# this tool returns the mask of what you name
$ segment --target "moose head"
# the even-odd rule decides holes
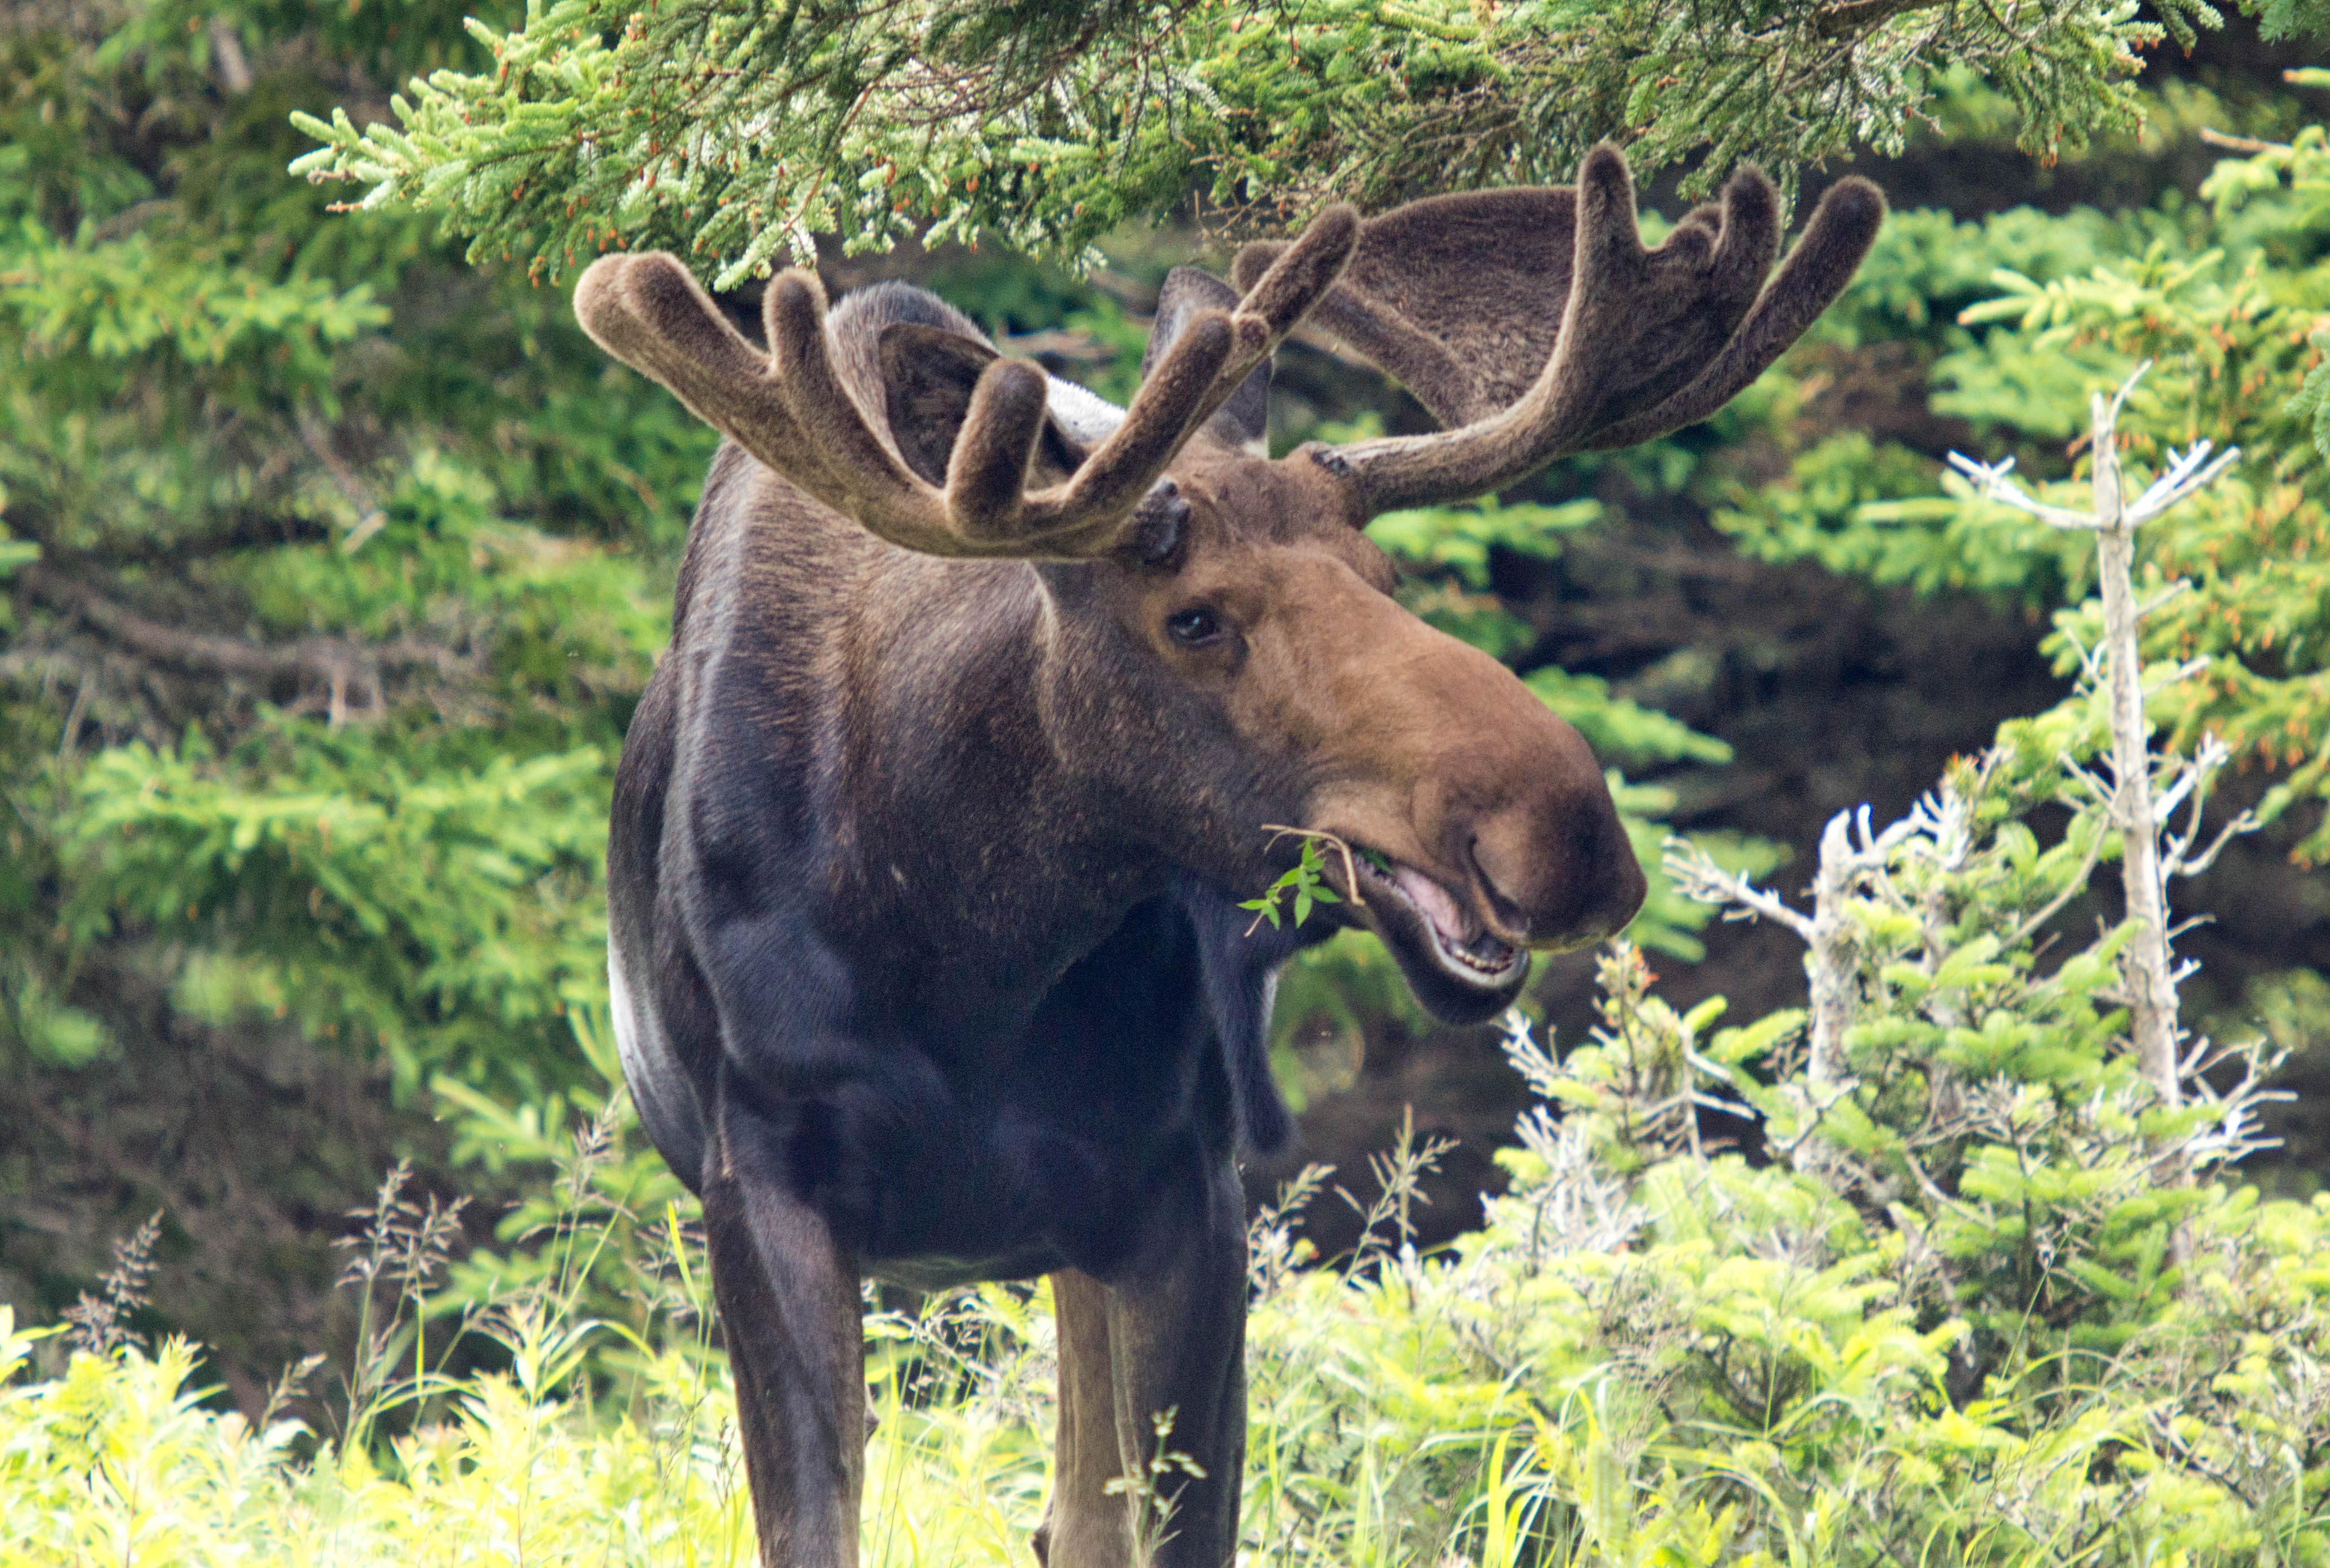
[[[1645,250],[1624,159],[1607,146],[1588,156],[1573,188],[1512,189],[1421,200],[1369,221],[1331,208],[1291,244],[1248,244],[1236,258],[1236,288],[1189,268],[1168,278],[1138,394],[1122,413],[996,351],[961,318],[831,323],[813,274],[785,271],[765,293],[767,354],[738,335],[676,260],[664,255],[608,257],[588,269],[575,302],[587,331],[793,485],[887,543],[930,556],[1044,562],[1055,601],[1075,628],[1058,656],[1081,664],[1092,771],[1116,774],[1125,828],[1227,886],[1252,889],[1269,879],[1269,822],[1331,835],[1354,853],[1329,860],[1342,919],[1369,925],[1395,952],[1420,1002],[1450,1021],[1476,1021],[1505,1006],[1526,978],[1529,950],[1598,941],[1632,917],[1645,886],[1595,760],[1582,740],[1492,658],[1427,627],[1391,601],[1392,565],[1358,530],[1376,514],[1476,497],[1519,481],[1566,453],[1627,446],[1708,417],[1808,327],[1852,274],[1883,211],[1875,188],[1852,178],[1833,186],[1777,276],[1778,208],[1772,186],[1750,170]],[[1264,455],[1270,354],[1306,314],[1393,375],[1448,430]]]
[[[1596,942],[1632,918],[1645,887],[1599,769],[1582,740],[1492,657],[1426,626],[1395,602],[1393,566],[1361,530],[1378,514],[1490,494],[1567,453],[1628,445],[1705,418],[1772,363],[1844,287],[1874,234],[1883,203],[1863,181],[1833,186],[1783,265],[1774,190],[1749,172],[1646,250],[1624,158],[1605,147],[1586,157],[1575,187],[1440,196],[1369,220],[1332,208],[1290,243],[1245,247],[1232,284],[1187,268],[1168,278],[1137,395],[1123,411],[998,352],[964,316],[921,291],[885,284],[828,305],[813,274],[788,270],[766,290],[766,352],[746,340],[670,256],[610,256],[584,273],[575,307],[589,334],[725,433],[680,572],[674,640],[634,718],[617,779],[610,855],[611,972],[618,1045],[648,1132],[703,1202],[765,1562],[842,1568],[854,1561],[864,1398],[857,1289],[864,1273],[917,1286],[1051,1274],[1062,1361],[1058,1485],[1036,1544],[1057,1568],[1104,1568],[1134,1554],[1121,1476],[1148,1473],[1160,1412],[1202,1473],[1181,1483],[1159,1562],[1214,1567],[1234,1554],[1243,1429],[1244,1222],[1236,1147],[1278,1148],[1291,1129],[1266,1069],[1272,973],[1297,945],[1356,922],[1384,939],[1421,1002],[1451,1021],[1485,1018],[1517,995],[1534,950]],[[1306,316],[1401,381],[1445,430],[1265,455],[1270,354]],[[1297,930],[1251,931],[1239,908],[1291,863],[1284,828],[1336,841],[1324,872],[1341,899]]]

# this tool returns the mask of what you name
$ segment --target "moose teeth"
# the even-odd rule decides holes
[[[1495,939],[1484,936],[1463,947],[1453,946],[1444,939],[1440,944],[1448,955],[1470,968],[1488,975],[1499,974],[1511,964],[1515,949]]]
[[[1372,880],[1388,886],[1419,913],[1441,952],[1449,959],[1487,979],[1500,978],[1511,968],[1516,949],[1482,930],[1461,907],[1446,888],[1409,866],[1388,861],[1376,851],[1359,850],[1356,857]]]

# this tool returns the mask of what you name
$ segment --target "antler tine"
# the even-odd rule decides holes
[[[910,470],[872,430],[839,380],[823,328],[823,295],[813,275],[790,270],[772,288],[767,304],[770,340],[776,348],[778,380],[797,420],[815,432],[836,482],[819,495],[886,539],[906,547],[942,555],[1084,557],[1105,553],[1118,543],[1141,499],[1203,417],[1204,399],[1217,379],[1233,341],[1228,318],[1217,315],[1195,324],[1146,383],[1117,430],[1062,485],[1031,495],[1024,489],[1027,471],[1047,416],[1048,382],[1032,364],[998,359],[982,373],[948,461],[945,489],[936,489]]]
[[[1589,151],[1578,172],[1570,284],[1553,351],[1533,383],[1511,405],[1469,426],[1428,435],[1388,438],[1316,451],[1317,461],[1354,481],[1369,513],[1479,496],[1523,477],[1577,445],[1608,393],[1615,357],[1596,327],[1624,329],[1626,312],[1614,307],[1624,288],[1614,288],[1644,257],[1635,221],[1633,180],[1622,154],[1605,144]],[[1684,242],[1705,245],[1699,234],[1690,234]]]
[[[577,284],[574,309],[585,331],[611,354],[668,388],[698,417],[734,439],[768,467],[856,517],[876,534],[911,547],[951,554],[966,553],[946,532],[938,492],[898,467],[836,382],[824,346],[822,291],[812,276],[792,270],[773,283],[765,304],[773,355],[763,355],[736,331],[677,257],[660,253],[610,255],[592,263]]]
[[[965,420],[950,456],[945,497],[948,515],[954,526],[967,536],[999,543],[1022,539],[1027,511],[1026,477],[1047,416],[1049,389],[1047,376],[1038,367],[1025,362],[998,359],[983,372],[974,389]]]
[[[1230,314],[1210,313],[1191,323],[1144,382],[1121,425],[1066,483],[1031,496],[1024,486],[1048,411],[1048,379],[1031,363],[997,359],[981,373],[949,459],[943,489],[910,470],[851,396],[834,363],[825,326],[826,297],[814,273],[791,269],[772,282],[763,303],[770,354],[764,356],[742,337],[677,258],[662,253],[606,257],[592,264],[577,287],[575,307],[585,330],[611,354],[669,388],[698,416],[736,439],[763,463],[891,543],[943,556],[1092,556],[1117,545],[1141,501],[1181,448],[1337,279],[1357,237],[1356,213],[1338,207],[1315,222]]]
[[[772,354],[763,355],[736,331],[676,257],[653,254],[609,256],[592,263],[577,285],[574,306],[582,326],[609,353],[672,390],[695,414],[736,440],[762,462],[885,539],[910,549],[947,556],[1015,554],[1025,471],[1045,418],[1043,373],[1032,365],[1001,361],[989,368],[974,395],[965,478],[956,493],[943,493],[910,472],[875,432],[835,372],[824,328],[825,298],[813,273],[790,269],[772,283],[763,306]]]
[[[1338,279],[1357,241],[1359,219],[1355,208],[1338,204],[1319,215],[1227,315],[1210,311],[1194,319],[1143,382],[1122,425],[1079,468],[1057,503],[1064,527],[1089,526],[1080,519],[1102,519],[1113,529],[1145,493],[1189,437],[1213,415]]]
[[[698,417],[732,435],[765,462],[801,447],[800,433],[769,378],[768,361],[727,322],[681,262],[667,253],[610,255],[592,262],[578,282],[573,304],[580,325],[609,354],[671,390]]]
[[[1708,417],[1751,383],[1814,324],[1850,282],[1875,237],[1887,209],[1882,194],[1871,182],[1849,175],[1825,192],[1806,230],[1743,322],[1717,356],[1696,378],[1657,405],[1595,433],[1587,445],[1597,450],[1633,445]]]
[[[1029,507],[1049,525],[1043,532],[1059,534],[1081,545],[1080,554],[1106,549],[1160,475],[1202,421],[1234,343],[1231,316],[1209,311],[1194,319],[1141,384],[1122,422],[1064,485],[1029,498]]]
[[[1240,335],[1240,359],[1225,368],[1225,399],[1337,283],[1355,250],[1359,231],[1358,209],[1345,203],[1322,210],[1293,245],[1282,251],[1242,298],[1233,317]]]
[[[777,381],[798,422],[813,431],[834,481],[819,496],[895,543],[936,554],[1084,556],[1103,553],[1117,542],[1139,502],[1197,425],[1234,342],[1229,318],[1217,315],[1195,324],[1146,382],[1119,429],[1061,486],[1030,495],[1024,488],[1026,473],[1047,414],[1048,384],[1035,365],[999,359],[983,372],[950,457],[943,492],[906,468],[849,398],[834,366],[823,326],[823,292],[811,274],[793,270],[780,277],[767,298],[770,340],[776,348]]]
[[[795,420],[811,437],[807,460],[773,466],[878,536],[902,547],[945,556],[1000,554],[995,519],[981,510],[977,529],[957,529],[945,494],[911,471],[874,430],[844,384],[833,363],[825,326],[826,299],[821,282],[805,269],[789,269],[773,279],[763,299],[764,317],[775,366],[775,384]],[[1009,440],[991,427],[979,433],[979,444],[991,467],[995,451]],[[1018,414],[1015,400],[973,399],[994,417]],[[1032,425],[1025,433],[1020,470],[1037,434]],[[982,392],[999,365],[990,365],[979,388]]]

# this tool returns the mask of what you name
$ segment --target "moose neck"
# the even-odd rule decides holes
[[[1208,738],[1178,725],[1167,693],[1150,691],[1091,581],[1106,565],[947,562],[885,551],[879,590],[865,595],[845,653],[848,702],[840,713],[842,793],[857,804],[850,830],[838,843],[837,918],[899,939],[923,956],[897,977],[888,1005],[903,1010],[966,1009],[999,1031],[1036,1006],[1066,968],[1110,937],[1137,904],[1204,886],[1176,850],[1221,836],[1249,839],[1269,809],[1206,784]]]

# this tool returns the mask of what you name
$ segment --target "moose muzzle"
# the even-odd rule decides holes
[[[1353,676],[1347,712],[1356,716],[1335,750],[1343,753],[1313,799],[1312,823],[1341,837],[1353,851],[1350,866],[1334,865],[1335,877],[1357,884],[1347,917],[1375,930],[1394,953],[1421,1003],[1450,1022],[1477,1021],[1508,1005],[1526,978],[1530,949],[1568,949],[1596,942],[1620,930],[1640,907],[1647,888],[1600,768],[1583,739],[1499,662],[1390,607],[1365,636],[1374,656]]]

